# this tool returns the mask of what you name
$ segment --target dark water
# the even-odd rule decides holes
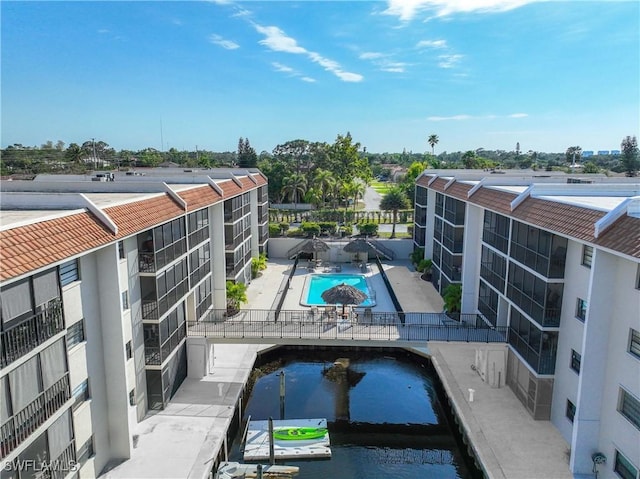
[[[354,351],[291,351],[283,350],[278,353],[281,363],[270,363],[261,369],[269,372],[256,381],[244,414],[245,421],[248,416],[253,420],[280,419],[280,372],[284,370],[286,381],[285,419],[304,418],[326,418],[329,426],[332,455],[331,459],[287,460],[282,463],[301,467],[297,479],[333,478],[348,479],[373,478],[414,479],[418,478],[473,479],[480,476],[471,459],[462,452],[450,426],[451,419],[445,412],[439,399],[442,393],[428,362],[401,352],[397,354]],[[351,363],[349,376],[334,376],[326,372],[338,357],[348,357]],[[231,451],[231,460],[243,462],[238,436]]]

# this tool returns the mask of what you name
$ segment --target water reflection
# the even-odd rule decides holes
[[[284,350],[279,355],[284,361],[267,374],[256,381],[245,412],[245,419],[249,416],[254,420],[278,419],[280,415],[280,373],[284,371],[286,379],[286,419],[303,418],[327,418],[331,440],[332,458],[327,460],[291,461],[285,463],[300,466],[299,479],[312,478],[434,478],[464,479],[478,477],[471,460],[461,452],[449,424],[449,420],[438,399],[437,384],[428,365],[401,353],[397,356],[349,351],[323,352],[313,351],[306,352]],[[242,454],[237,440],[231,458],[242,462]],[[349,367],[335,367],[334,362],[339,358],[348,359]]]

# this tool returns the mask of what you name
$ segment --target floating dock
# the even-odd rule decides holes
[[[273,420],[274,435],[273,439],[274,458],[279,459],[290,459],[327,458],[331,457],[330,443],[326,419],[317,418],[310,419]],[[270,454],[269,421],[249,421],[244,451],[244,460],[249,461],[269,460]],[[291,432],[286,439],[280,439],[286,435],[287,430]],[[298,436],[295,431],[300,429],[302,433]],[[306,434],[307,431],[314,431],[314,434]],[[324,429],[324,434],[320,433]]]
[[[258,465],[252,464],[242,464],[235,462],[225,462],[220,465],[214,479],[246,479],[258,477]],[[282,479],[291,478],[299,472],[299,468],[296,466],[270,465],[266,465],[262,467],[262,475],[263,479],[277,478]]]

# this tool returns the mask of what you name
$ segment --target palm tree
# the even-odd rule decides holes
[[[432,149],[432,156],[434,153],[434,148],[435,146],[439,141],[438,135],[434,134],[431,134],[428,138],[428,142],[430,145]]]
[[[361,179],[357,178],[353,181],[353,184],[351,188],[351,192],[353,196],[354,200],[354,214],[355,212],[358,198],[363,198],[364,194],[366,190],[366,185]]]
[[[307,190],[307,182],[305,176],[299,173],[292,173],[291,175],[283,179],[282,194],[288,196],[294,205],[294,209],[297,213],[297,203],[300,197],[303,197]]]
[[[247,285],[243,283],[231,281],[227,281],[226,284],[227,308],[227,314],[232,315],[238,312],[241,304],[247,302],[247,294],[246,296]]]
[[[408,199],[403,189],[397,186],[395,186],[388,191],[382,199],[380,203],[380,209],[387,211],[392,211],[393,218],[392,221],[392,232],[390,237],[391,239],[395,238],[395,232],[398,210],[408,208]]]
[[[323,207],[326,202],[327,192],[331,191],[335,182],[335,179],[333,175],[330,171],[319,168],[316,172],[314,178],[314,182],[317,188],[321,189],[322,195],[322,199]]]
[[[579,162],[581,157],[582,152],[582,148],[579,146],[573,146],[566,149],[566,161],[572,163],[573,167],[574,166],[576,162],[576,158]]]

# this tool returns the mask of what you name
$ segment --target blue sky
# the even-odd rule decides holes
[[[522,150],[564,152],[568,146],[579,145],[585,150],[618,149],[625,135],[639,135],[640,125],[640,2],[489,0],[394,0],[386,1],[347,1],[55,2],[1,1],[1,144],[39,145],[48,140],[80,143],[95,137],[118,149],[158,148],[236,150],[238,137],[247,137],[258,152],[296,138],[333,143],[337,135],[348,132],[370,152],[431,151],[426,139],[431,133],[440,136],[435,153],[483,148],[513,150],[519,141]]]

